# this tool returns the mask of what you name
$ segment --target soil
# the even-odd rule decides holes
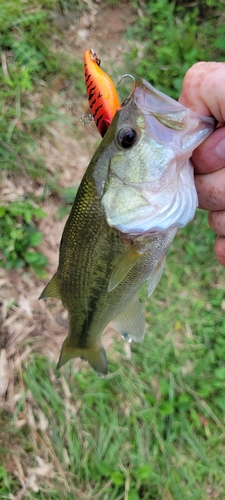
[[[49,258],[48,279],[41,280],[35,275],[24,270],[10,270],[0,269],[0,351],[1,355],[0,370],[0,408],[13,409],[15,404],[15,379],[18,368],[30,355],[32,351],[40,351],[49,356],[53,361],[57,362],[62,343],[68,331],[61,325],[65,324],[66,316],[61,304],[57,300],[38,301],[39,296],[45,285],[57,268],[60,238],[67,218],[60,221],[57,215],[61,201],[52,195],[44,203],[42,208],[47,215],[40,223],[38,228],[44,233],[43,241],[39,249]],[[26,111],[28,116],[35,116],[47,95],[62,113],[70,116],[71,121],[76,127],[76,134],[70,128],[59,121],[49,126],[38,141],[39,149],[49,172],[57,172],[59,187],[69,187],[78,185],[100,137],[94,122],[85,127],[80,122],[80,117],[89,110],[85,96],[79,101],[71,83],[59,77],[49,87],[41,86],[32,95],[32,107]],[[63,58],[69,52],[83,59],[84,52],[90,48],[94,48],[104,62],[104,70],[112,76],[114,64],[121,69],[121,75],[125,72],[123,68],[123,55],[130,50],[124,35],[128,25],[134,23],[135,17],[130,4],[126,2],[116,7],[102,7],[101,1],[92,5],[92,10],[82,15],[77,26],[72,16],[53,16],[53,21],[63,29],[63,40],[53,49],[61,51]],[[27,198],[32,191],[40,195],[45,185],[34,183],[22,175],[4,179],[4,185],[1,191],[3,201],[11,202],[21,196]],[[112,327],[108,327],[102,341],[107,349],[112,348],[114,331]],[[81,362],[74,359],[74,370]]]

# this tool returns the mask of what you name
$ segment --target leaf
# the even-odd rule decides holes
[[[97,465],[97,467],[102,476],[110,477],[112,473],[113,470],[111,465],[110,465],[105,462],[99,462]]]
[[[137,479],[141,481],[144,480],[148,479],[152,473],[152,467],[148,464],[147,464],[140,466],[137,470],[136,475]]]
[[[43,236],[42,232],[38,232],[38,231],[36,232],[30,236],[29,245],[29,246],[33,246],[34,247],[40,244],[42,240]]]
[[[140,498],[138,493],[135,489],[131,489],[128,494],[128,500],[139,500]]]
[[[118,486],[122,486],[124,483],[124,475],[123,473],[119,471],[116,471],[111,474],[111,479],[114,484]]]
[[[4,206],[0,206],[0,217],[3,217],[4,216],[6,212],[6,208]]]
[[[58,208],[57,217],[60,221],[61,220],[66,216],[68,215],[70,211],[70,207],[65,206]]]
[[[65,188],[61,191],[63,199],[65,203],[72,204],[75,198],[78,188],[76,187],[67,187],[69,188]]]
[[[223,35],[219,36],[215,42],[215,47],[216,47],[223,51],[224,53],[225,51],[225,36],[221,36]]]
[[[218,380],[223,381],[225,380],[225,367],[219,367],[221,368],[217,368],[214,373],[215,376]]]
[[[185,393],[183,393],[179,396],[177,406],[180,408],[178,409],[187,410],[191,407],[192,401],[192,399],[190,395]]]
[[[46,265],[48,262],[47,258],[40,252],[29,252],[29,251],[24,253],[24,258],[28,264],[30,264],[38,266],[38,267]]]
[[[161,415],[165,416],[170,415],[174,413],[174,407],[172,403],[168,401],[164,401],[166,402],[162,402],[159,408]]]

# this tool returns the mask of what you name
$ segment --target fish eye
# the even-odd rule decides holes
[[[118,132],[117,139],[118,144],[123,148],[127,149],[133,146],[135,143],[138,137],[138,135],[136,131],[130,127],[124,127]]]

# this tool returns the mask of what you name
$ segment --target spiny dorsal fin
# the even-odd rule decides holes
[[[108,292],[112,291],[113,289],[117,287],[126,276],[136,263],[142,258],[143,254],[138,251],[138,245],[136,244],[131,247],[119,261],[112,273],[109,284],[108,288]]]
[[[144,338],[145,334],[146,323],[141,309],[141,305],[137,297],[135,295],[132,300],[124,310],[113,320],[116,328],[121,335],[124,341],[131,341],[140,342]]]
[[[60,300],[60,294],[57,281],[57,273],[55,273],[49,282],[44,289],[39,298],[39,299],[50,298],[59,298]]]

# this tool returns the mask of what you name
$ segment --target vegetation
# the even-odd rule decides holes
[[[10,203],[8,206],[0,206],[0,247],[4,256],[0,261],[0,266],[6,267],[7,269],[18,268],[28,265],[37,272],[43,271],[48,262],[44,255],[36,251],[30,251],[32,249],[40,244],[42,240],[42,233],[36,230],[34,226],[31,222],[34,218],[39,218],[45,215],[43,211],[33,203],[29,201],[22,200]]]
[[[58,373],[49,358],[34,352],[21,362],[19,356],[27,348],[26,341],[17,353],[14,370],[16,374],[14,394],[6,394],[0,405],[0,499],[26,498],[31,499],[64,500],[139,500],[198,500],[225,499],[224,463],[225,459],[225,345],[224,292],[225,278],[223,270],[216,262],[213,253],[214,236],[208,228],[206,215],[199,210],[195,220],[180,232],[171,247],[162,279],[150,300],[144,286],[140,294],[148,325],[146,337],[141,344],[131,344],[131,350],[117,337],[107,350],[110,374],[101,379],[86,365],[76,372],[76,364],[69,363]],[[39,207],[49,197],[60,199],[59,218],[64,215],[74,196],[74,188],[60,189],[56,174],[46,169],[38,147],[45,131],[55,119],[69,123],[67,115],[62,116],[45,91],[45,85],[59,77],[70,78],[78,99],[85,95],[81,61],[62,56],[56,48],[65,34],[55,21],[55,15],[67,20],[75,11],[77,18],[84,12],[91,12],[92,2],[44,0],[33,1],[11,0],[0,6],[1,32],[0,104],[3,111],[0,126],[1,177],[3,185],[6,180],[25,180],[29,187],[27,198],[21,202],[21,195],[0,205],[0,241],[1,265],[21,276],[22,269],[44,273],[47,261],[37,248],[43,236],[37,225],[45,212]],[[130,45],[130,53],[124,56],[123,68],[148,79],[155,86],[178,98],[183,75],[189,66],[200,59],[225,60],[225,40],[223,32],[225,4],[216,0],[197,1],[192,5],[166,0],[149,1],[132,3],[137,19],[126,35]],[[36,91],[41,94],[41,105],[37,110],[31,98]],[[41,188],[40,195],[31,196],[31,186]],[[117,9],[121,3],[109,1]],[[72,122],[73,133],[79,132]],[[0,383],[3,369],[3,362],[0,368]]]
[[[207,60],[225,61],[225,40],[223,27],[225,12],[225,4],[219,1],[203,2],[199,1],[190,4],[181,2],[170,2],[166,0],[159,0],[155,2],[148,1],[143,11],[143,15],[135,25],[127,31],[130,36],[131,52],[128,56],[128,61],[135,73],[144,78],[161,90],[166,93],[170,92],[171,97],[177,98],[180,94],[183,77],[189,67],[198,61]]]

